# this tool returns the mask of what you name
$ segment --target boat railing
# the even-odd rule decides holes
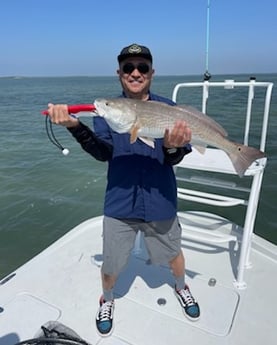
[[[208,147],[203,155],[193,148],[192,153],[186,156],[175,168],[178,185],[177,191],[179,199],[199,204],[223,208],[241,205],[246,208],[242,226],[232,225],[230,220],[228,229],[233,229],[231,234],[229,230],[222,234],[222,223],[216,221],[211,232],[211,226],[201,222],[186,223],[185,237],[189,240],[218,244],[235,241],[239,244],[239,258],[238,267],[235,279],[235,286],[241,289],[246,287],[244,276],[245,268],[251,267],[250,258],[251,245],[263,176],[267,158],[257,159],[245,172],[245,178],[241,179],[237,174],[227,154],[221,149]],[[172,100],[178,103],[182,91],[194,88],[200,89],[201,94],[199,107],[203,113],[207,113],[208,103],[211,89],[219,88],[227,90],[237,90],[243,89],[246,105],[240,108],[246,109],[244,125],[244,132],[242,141],[245,145],[249,145],[251,122],[261,121],[259,140],[259,147],[261,151],[265,151],[271,98],[273,83],[269,82],[258,82],[253,78],[247,82],[237,82],[233,80],[227,80],[223,82],[209,82],[211,81],[181,83],[176,85],[173,91]],[[258,115],[253,116],[253,102],[257,88],[264,90],[262,96],[257,97],[260,105]],[[186,212],[178,212],[181,221],[186,218]],[[213,231],[219,223],[220,231]],[[213,191],[205,192],[205,187]],[[233,228],[238,232],[234,235]],[[234,197],[234,193],[240,195]]]

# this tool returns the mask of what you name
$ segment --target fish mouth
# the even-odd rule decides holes
[[[100,116],[103,116],[105,113],[104,109],[102,108],[104,107],[100,105],[102,104],[106,104],[106,100],[104,99],[97,99],[94,101],[94,105],[96,109],[95,112],[97,114]]]

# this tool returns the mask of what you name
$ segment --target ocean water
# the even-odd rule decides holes
[[[46,108],[48,102],[59,103],[89,103],[98,97],[116,97],[121,91],[117,77],[59,77],[45,78],[0,78],[0,146],[1,150],[0,161],[0,278],[7,274],[41,251],[79,223],[91,217],[101,215],[106,181],[106,163],[98,162],[85,153],[64,128],[54,126],[55,135],[64,147],[69,148],[70,154],[65,156],[48,140],[45,128],[45,118],[40,111]],[[266,150],[268,162],[265,172],[255,227],[255,232],[273,243],[277,243],[277,209],[276,205],[277,183],[277,93],[273,88],[273,93]],[[228,130],[230,138],[242,142],[242,130],[243,120],[235,115],[242,105],[231,97],[226,99],[225,94],[209,104],[208,113],[212,111],[216,119]],[[170,98],[174,87],[178,82],[201,81],[203,76],[155,76],[151,91]],[[189,104],[199,106],[200,96],[189,91],[181,100]],[[213,76],[212,81],[222,81],[226,79],[234,79],[238,81],[247,81],[249,76],[237,75],[235,76]],[[241,210],[235,208],[224,211],[226,215],[239,223],[241,219]],[[270,75],[257,75],[257,81],[270,81],[277,84],[277,74]],[[251,145],[258,146],[257,139],[254,134]],[[197,206],[186,203],[186,209],[195,209]]]

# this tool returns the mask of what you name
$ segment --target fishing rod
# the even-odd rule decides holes
[[[67,156],[70,152],[67,148],[64,148],[56,137],[53,130],[52,122],[49,116],[48,110],[43,110],[41,113],[46,116],[45,117],[45,127],[47,135],[51,143],[55,145],[57,148],[61,150],[63,155]],[[68,105],[68,114],[76,118],[83,117],[89,117],[93,116],[92,114],[96,109],[94,105],[92,104],[80,104],[78,105]]]
[[[210,0],[207,0],[207,4],[206,25],[206,49],[205,64],[206,70],[204,74],[204,81],[206,81],[210,80],[211,76],[211,75],[209,72],[209,50],[210,32]]]

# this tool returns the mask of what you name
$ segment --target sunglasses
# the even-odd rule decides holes
[[[129,74],[133,72],[136,68],[140,73],[144,74],[148,73],[150,69],[149,65],[145,63],[140,63],[136,65],[135,65],[132,63],[126,63],[126,64],[122,66],[122,71],[127,74]]]

